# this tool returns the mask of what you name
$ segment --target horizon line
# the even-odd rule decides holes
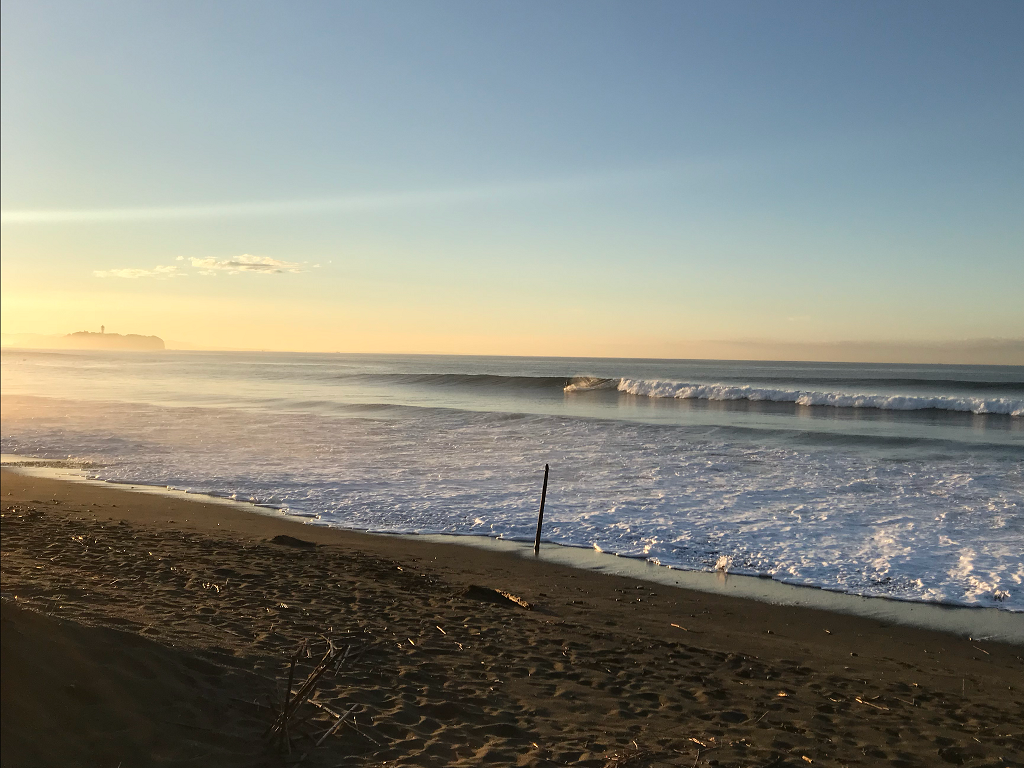
[[[165,349],[149,351],[186,352],[337,355],[451,357],[489,357],[535,359],[686,361],[813,363],[912,365],[936,365],[1024,367],[1024,337],[981,337],[936,341],[869,341],[783,342],[753,339],[683,342],[688,345],[753,346],[761,345],[781,348],[783,355],[764,357],[697,355],[634,356],[601,354],[568,355],[449,352],[439,350],[357,351],[314,349],[288,349],[268,347],[214,346],[206,347],[183,340],[166,340],[158,336],[165,344]],[[889,359],[842,359],[802,358],[798,356],[783,356],[787,347],[794,352],[801,348],[825,352],[842,349],[867,351],[868,346],[891,352],[900,350],[926,352],[957,351],[964,352],[980,346],[982,352],[1002,351],[1014,355],[1016,362],[968,362],[895,360]],[[68,351],[101,351],[68,346],[31,346],[0,342],[2,350],[41,351],[59,350]],[[6,338],[30,336],[59,340],[70,334],[41,334],[18,332],[1,334]]]

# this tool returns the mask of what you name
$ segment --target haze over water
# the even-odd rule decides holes
[[[544,463],[552,465],[545,540],[644,558],[679,568],[728,570],[867,595],[1024,610],[1024,368],[1004,366],[935,366],[537,358],[163,352],[159,354],[4,350],[2,452],[72,462],[98,478],[173,487],[267,504],[326,525],[391,532],[448,533],[526,539],[532,536]]]

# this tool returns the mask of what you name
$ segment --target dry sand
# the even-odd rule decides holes
[[[1024,649],[803,608],[783,607],[672,588],[466,547],[324,529],[221,505],[2,472],[2,766],[287,765],[306,754],[303,765],[851,766],[1024,765]],[[317,699],[337,712],[358,705],[353,721],[315,748],[305,740],[290,757],[271,750],[262,734],[272,718],[266,705],[282,693],[286,661],[301,641],[330,635],[343,645],[369,648],[361,658],[327,679]],[[479,599],[471,585],[502,589],[526,599],[534,609]],[[275,536],[291,536],[315,547],[272,543]],[[298,677],[303,677],[313,662],[304,659]]]

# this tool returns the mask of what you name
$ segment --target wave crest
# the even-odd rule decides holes
[[[639,380],[622,378],[615,388],[624,393],[655,398],[693,399],[723,401],[764,401],[843,408],[865,408],[900,411],[925,410],[929,409],[984,414],[1008,415],[1017,417],[1024,416],[1024,399],[869,394],[762,388],[744,385],[729,385],[717,383],[693,383],[659,380]]]

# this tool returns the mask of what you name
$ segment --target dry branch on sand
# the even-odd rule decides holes
[[[361,705],[353,704],[343,713],[339,713],[314,698],[318,688],[325,675],[338,676],[345,666],[358,660],[373,644],[368,644],[356,647],[350,644],[342,648],[328,638],[325,642],[327,647],[317,663],[296,688],[296,670],[302,658],[313,658],[313,643],[305,640],[293,654],[288,665],[287,683],[279,701],[270,707],[274,718],[266,733],[271,745],[290,755],[296,743],[306,739],[312,741],[312,748],[319,747],[345,724],[351,725],[350,718]],[[316,732],[311,722],[315,717],[330,717],[328,728]]]

